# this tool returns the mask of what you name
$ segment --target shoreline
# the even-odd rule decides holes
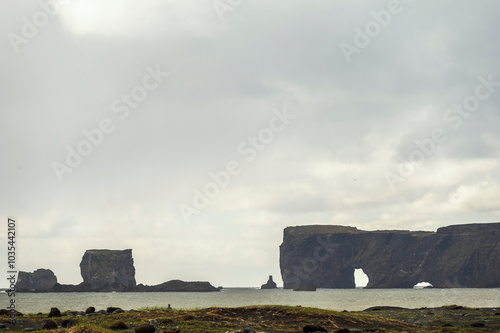
[[[344,328],[364,331],[395,332],[430,332],[446,328],[449,332],[499,331],[500,329],[500,308],[470,308],[458,305],[448,305],[436,308],[423,308],[413,309],[387,306],[373,307],[360,311],[337,311],[298,306],[259,305],[261,306],[227,307],[212,307],[197,309],[169,309],[157,307],[125,311],[121,309],[109,307],[108,309],[89,313],[82,311],[65,311],[49,319],[49,312],[35,314],[18,314],[16,325],[8,323],[9,319],[5,312],[2,316],[4,328],[18,330],[39,330],[52,321],[61,332],[71,329],[71,333],[96,332],[108,332],[112,325],[121,322],[127,327],[126,332],[134,332],[135,327],[152,323],[165,332],[228,332],[238,332],[247,327],[257,332],[302,332],[305,325],[314,325],[324,327],[329,333]],[[51,313],[58,313],[53,308]]]

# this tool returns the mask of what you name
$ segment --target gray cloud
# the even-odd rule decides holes
[[[269,274],[279,276],[278,250],[284,226],[302,224],[345,224],[370,229],[434,229],[447,224],[498,220],[499,208],[492,200],[500,189],[498,124],[500,91],[496,91],[455,129],[444,117],[445,112],[474,92],[480,75],[499,81],[498,2],[486,1],[479,6],[465,1],[432,3],[401,1],[402,11],[348,63],[339,45],[343,42],[352,44],[356,27],[362,29],[374,19],[371,12],[387,9],[387,1],[336,3],[325,1],[246,1],[220,19],[210,3],[155,1],[130,7],[128,1],[75,1],[66,5],[15,54],[7,34],[22,34],[23,16],[29,20],[42,9],[37,1],[0,1],[0,101],[1,215],[19,217],[19,252],[22,269],[53,268],[62,283],[77,283],[79,258],[87,248],[134,248],[139,283],[158,283],[168,279],[208,279],[216,285],[260,285]],[[179,212],[180,204],[192,205],[194,191],[213,181],[209,173],[224,171],[229,160],[239,161],[242,171],[188,223]],[[96,129],[102,119],[109,118],[114,128],[60,183],[52,167],[54,160],[64,164],[67,145],[74,149],[86,137],[81,131]],[[170,74],[123,120],[111,105],[142,83],[148,69],[158,67]],[[269,126],[275,110],[286,108],[297,117],[259,151],[251,162],[237,148]],[[399,172],[421,141],[431,137],[434,129],[442,127],[448,138],[406,177]],[[386,179],[387,171],[401,178],[391,188]]]

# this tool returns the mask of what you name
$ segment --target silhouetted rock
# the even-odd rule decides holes
[[[266,284],[263,284],[261,287],[261,289],[276,289],[277,287],[276,283],[273,280],[272,275],[269,275],[269,278]]]
[[[138,333],[154,333],[156,329],[155,328],[154,326],[149,324],[144,324],[146,325],[142,325],[135,327],[135,332]]]
[[[121,308],[117,307],[108,307],[106,310],[106,312],[111,314],[112,313],[122,313],[124,312]]]
[[[315,325],[307,325],[303,327],[303,333],[307,333],[322,332],[328,332],[324,327]]]
[[[61,317],[61,313],[59,309],[54,307],[52,308],[51,308],[49,313],[48,316],[49,318],[54,317]]]
[[[208,282],[190,281],[189,282],[178,280],[172,280],[160,284],[151,286],[147,286],[140,284],[136,286],[133,290],[136,292],[216,292],[221,290],[216,288]]]
[[[87,250],[84,255],[80,264],[82,278],[84,282],[90,285],[91,291],[126,291],[136,286],[135,275],[135,269],[133,263],[132,252],[131,248],[126,250]]]
[[[114,323],[110,326],[110,329],[115,330],[123,330],[128,329],[128,327],[123,321],[119,321]]]
[[[85,311],[86,314],[93,313],[95,312],[95,307],[91,306],[92,307],[88,307]]]
[[[107,292],[111,291],[130,292],[210,292],[219,291],[223,288],[216,288],[208,282],[204,281],[199,281],[187,282],[179,280],[172,280],[157,285],[147,286],[140,284],[136,286],[135,275],[135,269],[133,264],[132,249],[127,250],[87,250],[82,258],[80,265],[83,282],[77,285],[63,284],[58,283],[56,278],[52,271],[43,269],[39,269],[32,273],[20,272],[17,287],[17,291],[44,292]]]
[[[18,279],[16,285],[16,291],[32,291],[36,290],[39,291],[48,290],[52,288],[57,283],[57,279],[54,273],[49,269],[37,269],[32,273],[21,271],[19,271],[18,275]]]
[[[457,287],[472,288],[500,288],[500,247],[498,241],[500,234],[500,223],[480,223],[476,224],[457,225],[440,228],[435,232],[415,231],[365,231],[352,227],[319,225],[288,227],[284,230],[284,238],[280,248],[280,267],[285,289],[294,289],[303,285],[313,285],[319,288],[355,288],[354,273],[355,268],[362,268],[369,279],[367,288],[411,288],[418,283],[425,281],[437,288]]]

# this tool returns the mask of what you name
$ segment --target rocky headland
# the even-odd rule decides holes
[[[285,289],[305,290],[309,287],[326,288],[355,288],[354,270],[361,267],[369,279],[367,288],[410,288],[421,282],[427,282],[438,288],[500,288],[500,223],[482,223],[449,226],[440,228],[435,232],[394,230],[374,231],[363,231],[354,227],[319,225],[288,227],[284,230],[284,238],[280,248],[280,266]]]
[[[49,269],[38,269],[32,273],[20,271],[16,285],[16,290],[22,292],[108,292],[112,291],[123,292],[183,292],[187,291],[194,292],[205,292],[220,291],[220,288],[216,288],[208,282],[172,280],[156,285],[151,286],[140,284],[136,285],[134,263],[131,249],[123,250],[114,250],[101,249],[97,250],[87,250],[82,259],[80,265],[81,275],[84,281],[77,285],[58,283],[55,274]]]

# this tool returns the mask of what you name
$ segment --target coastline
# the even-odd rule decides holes
[[[191,292],[154,292],[150,293],[108,292],[60,293],[16,293],[16,310],[27,313],[36,313],[46,311],[52,307],[57,307],[62,311],[92,306],[101,309],[111,306],[121,307],[126,310],[147,307],[165,307],[169,304],[178,309],[206,308],[211,307],[236,307],[256,305],[282,305],[310,307],[332,310],[360,311],[375,306],[389,306],[406,308],[439,307],[448,304],[458,304],[469,307],[476,308],[500,307],[500,288],[490,289],[359,289],[344,290],[320,289],[314,292],[295,292],[291,290],[276,289],[270,290],[261,290],[254,288],[227,288],[215,293]],[[8,306],[8,298],[6,293],[0,293],[0,303],[3,307]]]
[[[500,330],[500,308],[469,308],[455,305],[432,308],[411,309],[395,307],[376,307],[354,312],[328,310],[297,306],[262,305],[231,308],[212,307],[199,309],[183,310],[160,308],[149,308],[125,311],[113,307],[99,313],[86,313],[82,311],[66,311],[55,317],[49,318],[49,312],[37,314],[26,314],[18,316],[16,325],[4,320],[4,328],[16,330],[35,330],[48,331],[47,327],[58,328],[58,333],[67,331],[74,333],[108,332],[113,326],[121,322],[123,330],[132,333],[137,326],[152,324],[164,332],[239,332],[247,328],[257,332],[302,332],[307,325],[321,327],[330,332],[346,329],[363,331],[396,332],[429,332],[444,329],[453,332],[465,331],[470,332],[489,330],[494,331]]]

